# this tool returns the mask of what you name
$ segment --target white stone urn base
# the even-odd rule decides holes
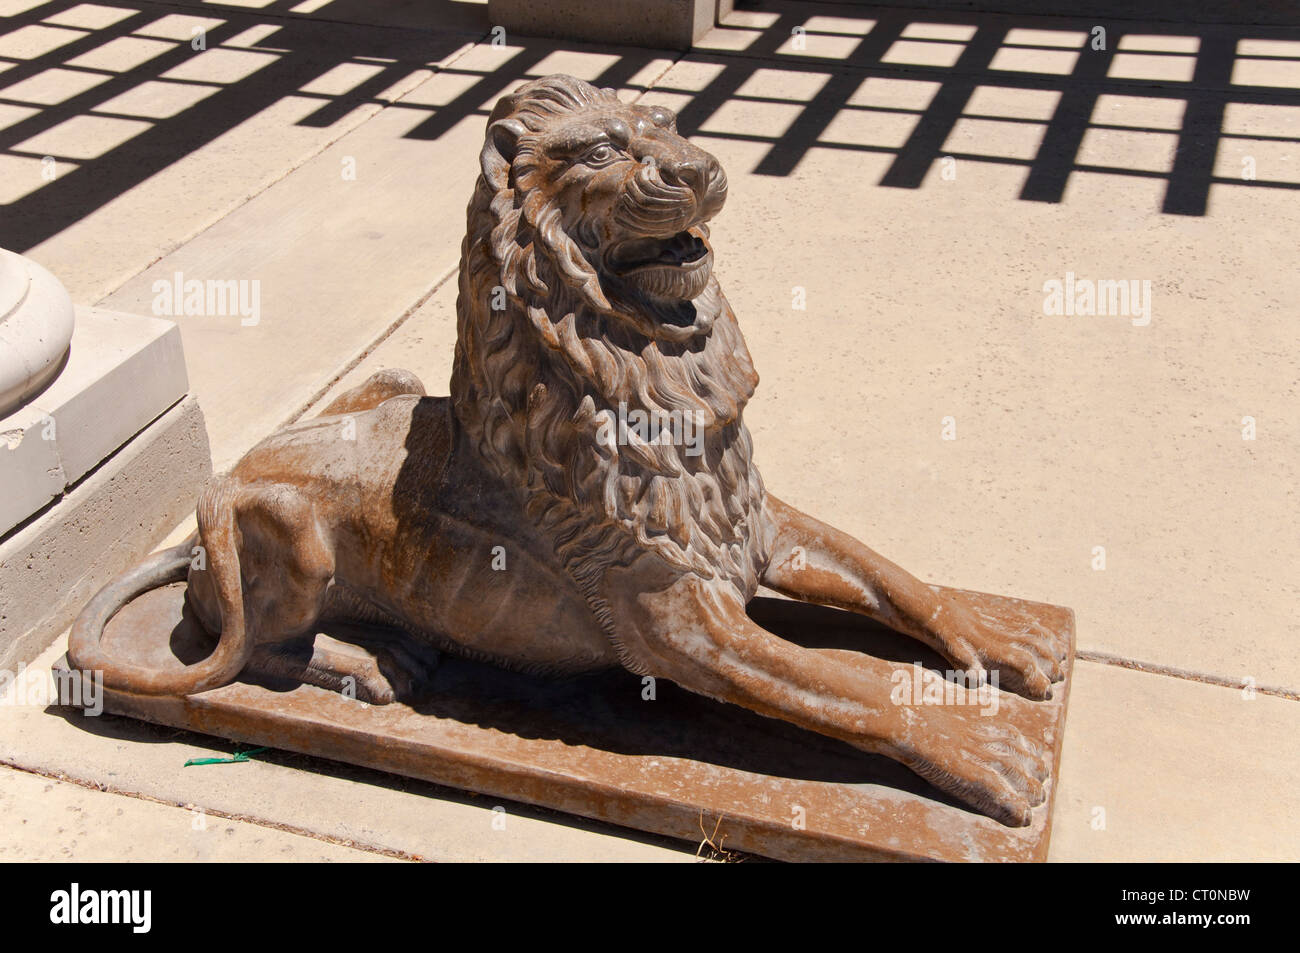
[[[74,308],[68,293],[55,277],[35,262],[0,248],[0,419],[5,417],[41,391],[56,377],[67,355],[74,327]]]

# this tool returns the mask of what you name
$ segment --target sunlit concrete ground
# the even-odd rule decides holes
[[[1300,29],[880,10],[847,3],[769,3],[734,14],[689,54],[491,36],[484,5],[458,2],[369,4],[356,0],[240,3],[0,0],[0,245],[29,254],[61,277],[78,302],[154,314],[161,283],[182,279],[258,282],[257,318],[180,316],[192,386],[206,414],[217,468],[227,467],[257,439],[382,366],[407,366],[445,394],[454,335],[455,271],[486,113],[501,94],[527,78],[561,70],[679,110],[679,126],[723,161],[731,196],[713,231],[718,273],[743,325],[763,382],[748,414],[767,486],[933,581],[1073,606],[1079,643],[1051,855],[1058,860],[1300,858],[1300,692],[1297,381],[1300,208]],[[89,857],[124,842],[160,857],[340,857],[694,859],[694,849],[511,805],[520,820],[499,832],[484,800],[293,757],[183,773],[185,759],[223,746],[118,720],[54,716],[39,707],[0,711],[0,761],[84,788],[52,799],[0,772],[10,816],[24,816],[13,857]],[[1045,282],[1130,279],[1151,290],[1127,315],[1045,314]],[[178,819],[130,806],[128,794],[207,817],[227,847],[172,833]]]

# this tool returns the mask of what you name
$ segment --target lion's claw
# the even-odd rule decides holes
[[[904,759],[907,764],[937,787],[959,798],[1004,824],[1019,827],[1030,825],[1033,809],[1046,801],[1050,769],[1045,751],[1012,724],[981,719],[979,715],[956,716],[956,724],[945,724],[936,734],[950,741],[954,730],[958,741],[928,755]]]
[[[1064,679],[1064,662],[1068,654],[1068,635],[1047,628],[1018,604],[977,595],[946,591],[944,597],[946,610],[933,635],[941,651],[954,663],[974,676],[982,671],[997,672],[999,686],[1034,700],[1051,698],[1051,685]]]

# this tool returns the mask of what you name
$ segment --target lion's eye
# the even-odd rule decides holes
[[[600,144],[589,150],[583,157],[584,163],[591,165],[601,165],[609,162],[616,158],[619,154],[615,148],[607,144]]]

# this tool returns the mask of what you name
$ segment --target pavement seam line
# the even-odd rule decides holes
[[[297,826],[244,814],[239,814],[203,807],[202,811],[205,815],[291,834],[337,846],[380,855],[408,862],[425,862],[425,858],[415,854],[373,844],[368,844],[341,838]],[[198,806],[191,803],[185,804],[160,798],[140,792],[130,791],[100,782],[91,781],[68,775],[62,772],[42,770],[0,759],[0,765],[22,773],[55,781],[67,783],[87,790],[127,797],[172,808],[186,810]]]
[[[1076,659],[1152,674],[1240,690],[1247,687],[1242,680],[1160,664],[1130,659],[1108,653],[1085,650],[1076,650]],[[1278,697],[1294,701],[1300,701],[1300,692],[1278,686],[1256,684],[1252,688],[1256,693]]]
[[[326,383],[278,425],[272,432],[294,423],[301,419],[326,397],[331,390],[349,373],[356,368],[420,310],[449,280],[459,273],[459,263],[442,276],[392,323],[331,376]]]
[[[672,60],[662,71],[647,82],[644,90],[635,97],[631,102],[640,102],[644,97],[657,88],[657,84],[661,80],[678,65],[684,61],[686,57],[690,55],[690,51],[684,51],[677,54],[676,58]]]

